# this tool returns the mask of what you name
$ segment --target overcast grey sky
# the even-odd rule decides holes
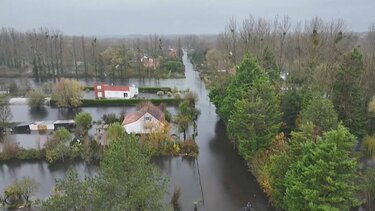
[[[0,26],[13,27],[19,30],[27,30],[43,26],[62,30],[65,34],[110,35],[147,34],[151,33],[168,34],[184,34],[188,33],[203,34],[209,34],[221,32],[230,17],[234,17],[241,20],[251,14],[256,17],[272,18],[277,15],[281,17],[287,15],[291,17],[292,21],[304,20],[316,16],[329,20],[340,18],[344,19],[351,29],[355,31],[366,31],[369,25],[375,22],[375,0],[0,0]]]

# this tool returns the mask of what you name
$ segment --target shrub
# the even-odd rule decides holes
[[[34,160],[41,159],[45,157],[45,152],[44,150],[32,149],[25,149],[21,148],[18,153],[18,159],[23,160]]]
[[[138,90],[139,88],[139,92],[144,93],[158,93],[156,92],[160,91],[166,92],[171,91],[171,88],[167,87],[139,87]]]
[[[171,92],[167,92],[167,96],[169,97],[173,97],[173,93]]]
[[[168,122],[171,122],[172,118],[172,114],[167,110],[164,111],[165,116],[165,120]]]
[[[49,138],[45,144],[46,154],[46,158],[48,162],[49,163],[53,163],[58,160],[62,159],[64,162],[64,158],[70,155],[69,148],[70,147],[65,144],[69,142],[71,138],[71,133],[70,135],[69,131],[64,128],[59,128],[59,129],[53,132],[52,137]]]
[[[141,99],[83,99],[82,101],[82,105],[80,105],[84,107],[97,106],[131,106],[139,104],[146,101],[149,101],[154,104],[157,105],[161,103],[164,103],[168,105],[178,105],[180,101],[178,97],[178,99],[165,98],[167,99],[162,99],[158,98],[160,99],[147,99],[149,100]]]
[[[169,61],[165,62],[162,66],[162,68],[163,68],[168,71],[173,72],[180,72],[180,73],[184,72],[184,68],[185,70],[183,63],[180,61]]]
[[[47,95],[51,95],[52,93],[54,84],[51,82],[44,82],[42,85],[42,89],[43,93]]]
[[[75,121],[76,126],[76,130],[78,133],[80,135],[84,136],[91,127],[92,118],[90,114],[91,113],[85,112],[79,112],[74,119]]]
[[[371,158],[375,159],[375,137],[371,136],[365,136],[363,140],[363,149],[367,155],[373,157]]]
[[[20,148],[18,143],[13,143],[10,139],[9,141],[8,139],[4,141],[2,152],[3,156],[5,160],[13,158],[16,158],[18,154]]]
[[[178,92],[178,91],[177,87],[174,87],[171,91],[173,94]]]
[[[162,91],[158,91],[157,94],[160,98],[161,97],[164,95],[164,92]]]
[[[198,147],[196,143],[193,139],[187,139],[187,140],[183,142],[180,144],[181,152],[186,154],[190,156],[196,156],[198,152]]]
[[[45,101],[45,97],[43,93],[39,90],[30,90],[26,95],[28,98],[28,104],[31,109],[39,109],[44,105]]]
[[[105,114],[102,116],[102,120],[106,123],[104,124],[111,124],[115,122],[119,122],[119,118],[117,117],[115,113],[107,113],[109,114]]]
[[[181,99],[181,95],[180,92],[176,92],[174,95],[175,98],[177,99]]]
[[[53,89],[52,98],[55,102],[55,103],[58,107],[67,108],[74,108],[78,107],[83,103],[81,102],[82,96],[82,88],[79,82],[75,80],[67,79],[62,78],[58,83],[56,83]]]
[[[18,91],[18,87],[16,83],[14,82],[12,82],[9,86],[8,90],[9,88],[9,93],[12,95],[17,95],[19,90]]]

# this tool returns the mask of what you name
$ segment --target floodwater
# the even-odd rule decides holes
[[[197,123],[198,127],[197,143],[199,147],[199,155],[196,160],[180,157],[154,158],[153,163],[161,169],[169,178],[169,190],[166,198],[168,202],[175,186],[181,187],[182,194],[180,199],[182,210],[193,210],[193,203],[198,202],[198,210],[238,211],[250,201],[256,211],[272,210],[265,195],[261,190],[255,179],[248,171],[241,157],[236,152],[228,139],[225,128],[215,112],[215,108],[209,101],[205,87],[199,76],[188,59],[185,52],[183,59],[186,69],[186,78],[161,80],[147,79],[132,79],[122,82],[122,84],[135,84],[141,86],[163,86],[176,87],[180,89],[189,89],[195,92],[199,98],[197,105],[201,112]],[[48,197],[56,178],[62,178],[69,167],[73,167],[77,169],[81,177],[95,175],[97,167],[88,165],[82,162],[67,163],[50,166],[44,161],[35,162],[14,162],[0,163],[0,191],[2,192],[7,185],[24,176],[29,176],[35,179],[41,184],[37,197],[42,198]],[[76,113],[46,107],[46,111],[39,113],[31,113],[26,106],[16,105],[11,107],[14,121],[27,122],[39,120],[72,119]],[[99,119],[105,113],[113,112],[118,114],[124,110],[128,112],[135,108],[127,107],[101,107],[99,108],[82,108],[82,111],[90,112],[94,120]],[[14,138],[23,145],[31,147],[36,145],[38,134],[18,135]],[[29,80],[31,86],[38,87],[42,83]],[[86,80],[81,82],[91,86],[95,80]],[[120,82],[105,81],[108,83],[121,84]],[[33,143],[24,143],[29,141]]]

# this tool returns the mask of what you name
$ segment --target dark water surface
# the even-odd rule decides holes
[[[180,89],[189,89],[197,93],[199,99],[197,106],[201,112],[198,122],[198,133],[197,142],[199,146],[199,155],[197,160],[179,157],[167,158],[154,158],[153,162],[169,177],[169,194],[173,191],[174,186],[180,186],[182,190],[181,202],[183,210],[193,210],[193,202],[199,201],[198,210],[236,211],[245,206],[247,202],[251,202],[256,211],[271,210],[266,198],[254,178],[248,171],[243,161],[233,148],[227,136],[224,126],[215,113],[215,108],[209,101],[205,87],[198,74],[188,60],[185,53],[183,59],[186,69],[186,79],[171,79],[163,80],[147,79],[143,80],[135,79],[129,79],[121,84],[135,84],[141,86],[163,86],[176,87]],[[7,185],[24,176],[29,176],[37,180],[40,184],[40,189],[37,195],[40,199],[48,196],[54,184],[55,178],[62,178],[69,167],[73,166],[77,169],[81,177],[95,175],[97,168],[80,162],[60,164],[56,166],[50,166],[45,162],[40,161],[36,162],[9,162],[0,164],[0,191],[2,192]],[[39,120],[73,119],[75,112],[61,111],[47,107],[45,111],[40,113],[31,113],[26,106],[16,105],[11,107],[15,121],[29,122]],[[113,112],[118,114],[122,111],[132,111],[132,107],[106,107],[102,108],[85,108],[81,110],[90,112],[94,120],[99,119],[105,113]],[[32,147],[36,145],[37,134],[30,135],[16,135],[16,139],[24,146]],[[30,84],[35,87],[39,87],[41,83],[29,80]],[[81,82],[91,86],[95,81],[86,80]],[[169,202],[170,194],[166,198]],[[46,137],[41,135],[40,140]],[[121,82],[114,82],[115,85]]]

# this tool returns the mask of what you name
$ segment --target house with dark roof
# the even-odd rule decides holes
[[[165,115],[163,111],[162,111],[157,107],[150,103],[149,103],[147,104],[146,104],[140,109],[131,113],[127,114],[124,118],[123,122],[123,126],[128,134],[132,133],[137,134],[148,134],[163,127],[165,123]]]
[[[138,95],[138,89],[135,85],[129,86],[114,86],[106,84],[95,84],[94,89],[96,98],[118,99],[129,99],[134,97]]]

